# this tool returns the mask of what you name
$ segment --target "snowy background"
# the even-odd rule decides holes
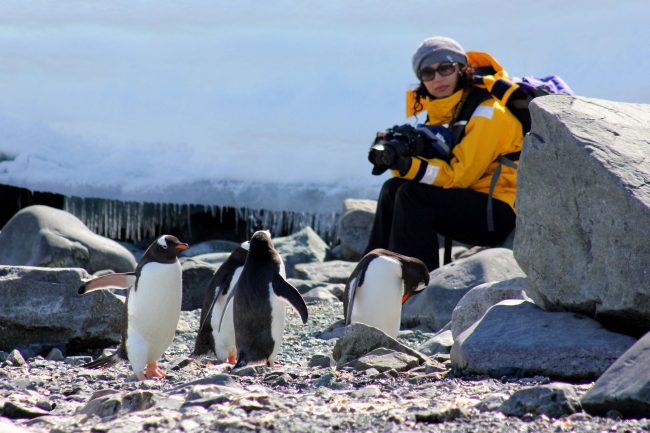
[[[43,191],[120,200],[202,204],[317,213],[338,212],[344,197],[375,198],[383,178],[371,177],[367,151],[375,131],[404,121],[404,91],[416,82],[409,59],[423,38],[437,34],[455,37],[467,50],[491,52],[513,76],[559,74],[579,95],[628,102],[650,103],[650,57],[648,53],[650,0],[512,1],[409,1],[288,0],[252,1],[49,1],[0,0],[0,160],[0,183]]]

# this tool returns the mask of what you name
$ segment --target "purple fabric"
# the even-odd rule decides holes
[[[563,79],[556,75],[553,75],[545,77],[538,77],[526,76],[521,78],[513,77],[512,81],[518,84],[529,93],[534,93],[534,90],[538,89],[551,94],[565,94],[573,96],[575,95],[573,91]]]

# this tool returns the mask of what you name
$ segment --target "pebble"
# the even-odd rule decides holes
[[[504,415],[498,408],[517,391],[551,382],[544,377],[499,380],[485,377],[455,377],[448,364],[449,355],[438,354],[420,366],[401,372],[392,367],[383,373],[374,367],[361,371],[350,368],[334,369],[331,355],[336,339],[319,338],[326,329],[342,318],[341,302],[309,301],[310,320],[304,326],[297,315],[288,310],[284,343],[275,367],[255,366],[232,370],[228,364],[209,364],[209,358],[190,358],[200,314],[199,310],[182,312],[183,332],[179,332],[161,362],[161,367],[168,372],[166,379],[137,382],[126,361],[106,370],[86,370],[77,365],[91,359],[84,354],[66,357],[66,362],[37,358],[21,365],[15,353],[4,353],[5,363],[0,366],[0,405],[5,420],[13,413],[15,427],[35,433],[75,432],[80,433],[156,431],[185,432],[215,431],[302,432],[360,431],[459,432],[487,433],[496,431],[619,432],[639,432],[649,430],[650,420],[626,420],[612,412],[609,417],[593,417],[581,412],[555,419],[529,413],[517,417]],[[406,331],[397,336],[401,343],[414,348],[431,338],[433,334],[417,331]],[[590,388],[586,385],[575,387],[580,396]],[[82,414],[84,408],[96,410],[94,414]]]

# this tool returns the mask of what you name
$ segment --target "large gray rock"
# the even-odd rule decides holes
[[[350,275],[358,263],[339,260],[334,260],[320,263],[302,263],[295,266],[294,273],[295,278],[333,284],[346,283]]]
[[[512,278],[525,276],[515,261],[511,250],[500,248],[492,248],[480,252],[470,257],[450,263],[431,272],[429,285],[420,293],[409,298],[402,308],[402,325],[411,328],[424,328],[435,332],[439,330],[451,320],[452,313],[458,302],[468,291],[474,287],[487,282],[507,280]]]
[[[196,244],[192,244],[190,248],[182,252],[178,257],[194,257],[202,255],[221,253],[228,254],[238,247],[241,243],[227,240],[219,240],[215,239],[201,242]]]
[[[359,261],[363,254],[367,246],[375,214],[377,204],[377,200],[345,199],[342,205],[342,215],[339,224],[339,236],[341,244],[341,256],[344,260],[355,261]]]
[[[619,103],[602,100],[561,96],[551,96],[536,99],[531,106],[533,127],[524,144],[518,176],[517,204],[518,216],[514,250],[516,259],[530,279],[534,292],[528,294],[546,310],[568,310],[594,317],[606,325],[627,333],[641,335],[650,329],[650,245],[648,241],[650,222],[650,115],[650,105]]]
[[[611,409],[619,411],[623,416],[641,418],[650,416],[650,367],[650,333],[643,337],[637,342],[608,368],[589,391],[582,397],[581,402],[586,411],[598,415],[604,415]]]
[[[45,267],[65,267],[86,269],[91,274],[100,270],[111,269],[117,272],[127,272],[135,270],[136,262],[132,254],[117,242],[93,233],[75,216],[67,212],[46,206],[36,205],[24,208],[13,216],[0,231],[0,263],[7,265]]]
[[[451,331],[454,338],[456,338],[464,331],[483,316],[490,307],[504,300],[513,299],[529,299],[525,293],[527,286],[527,279],[521,277],[508,280],[486,283],[475,287],[465,294],[457,304],[452,313],[451,326]]]
[[[534,304],[524,300],[509,300],[501,302],[490,308],[480,320],[458,336],[451,351],[451,359],[453,367],[466,371],[499,377],[503,375],[542,375],[565,380],[579,380],[596,378],[635,342],[635,338],[607,331],[597,322],[587,317],[573,313],[551,312],[544,311]]]
[[[207,291],[209,282],[220,266],[201,260],[202,255],[193,257],[180,259],[182,268],[182,310],[193,310],[201,307]]]
[[[279,253],[283,259],[285,265],[287,277],[292,277],[296,276],[294,270],[295,264],[304,263],[323,262],[328,253],[328,246],[311,227],[308,226],[288,236],[275,238],[273,242],[275,248]]]
[[[82,269],[64,269],[0,266],[0,350],[8,351],[18,347],[28,356],[49,351],[53,346],[75,350],[90,347],[100,347],[119,343],[124,304],[124,299],[106,290],[95,291],[82,296],[76,293],[83,280],[90,276]]]

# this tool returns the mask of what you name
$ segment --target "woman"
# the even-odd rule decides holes
[[[419,258],[426,264],[430,271],[439,267],[438,234],[472,245],[494,246],[503,241],[514,228],[516,218],[514,208],[516,185],[516,169],[503,165],[490,196],[492,177],[500,164],[496,161],[498,156],[520,152],[523,139],[522,125],[511,112],[494,98],[488,97],[478,106],[465,126],[464,134],[453,148],[449,159],[412,157],[407,170],[392,170],[393,177],[384,183],[378,201],[377,211],[366,252],[376,248],[385,248],[398,253]],[[412,58],[414,72],[420,81],[419,87],[407,93],[407,117],[427,111],[426,125],[441,125],[448,127],[457,116],[471,92],[474,72],[477,68],[486,69],[496,78],[508,76],[499,63],[486,53],[467,52],[454,40],[444,37],[434,37],[424,40]],[[491,212],[486,211],[491,200]],[[381,141],[383,133],[377,133]]]

